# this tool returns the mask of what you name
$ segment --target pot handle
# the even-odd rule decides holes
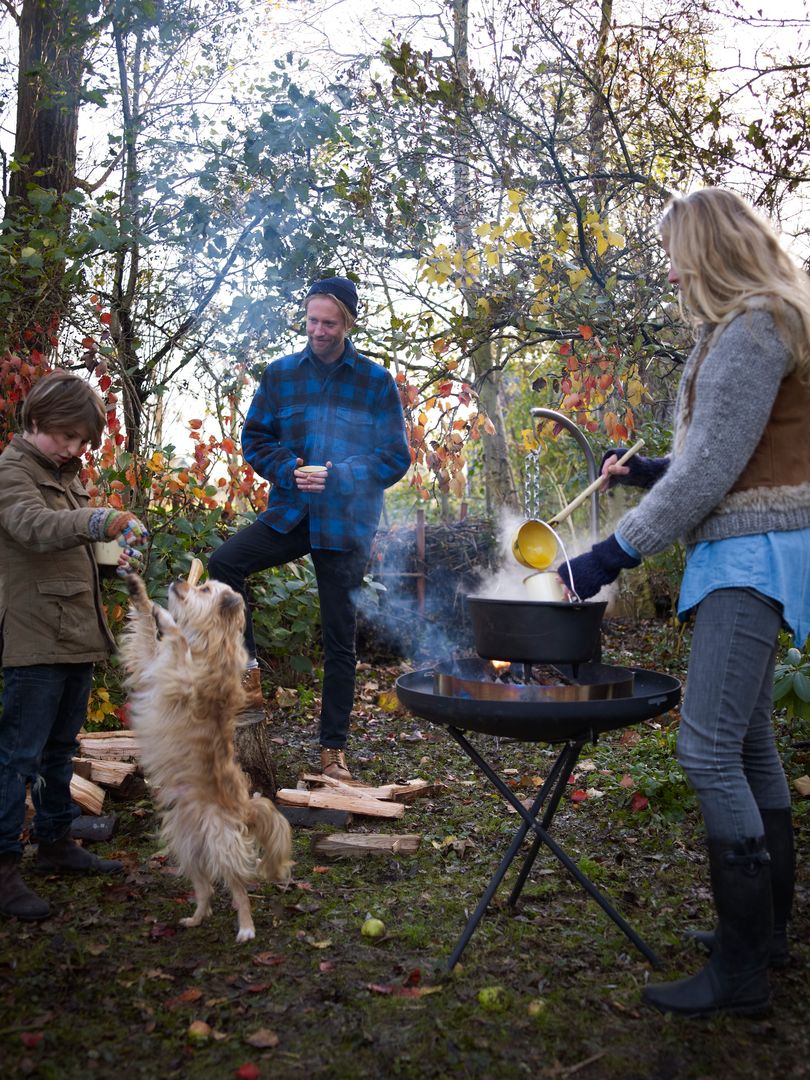
[[[576,591],[573,574],[567,552],[561,537],[557,536],[557,540],[562,550],[563,555],[568,571],[569,579],[571,583],[571,588],[567,590],[569,594],[568,599],[568,603],[582,603],[582,602]]]
[[[604,483],[604,477],[600,476],[593,481],[568,504],[549,520],[547,524],[552,526],[557,525],[566,518],[586,499]],[[639,451],[644,445],[644,439],[639,439],[615,464],[622,465]]]

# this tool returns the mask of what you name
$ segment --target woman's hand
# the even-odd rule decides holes
[[[612,533],[606,540],[596,544],[587,552],[570,560],[570,574],[568,563],[563,563],[556,570],[564,585],[571,593],[575,592],[582,601],[597,594],[604,586],[613,582],[618,576],[621,570],[637,567],[641,560],[626,553]]]

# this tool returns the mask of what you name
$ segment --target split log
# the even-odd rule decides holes
[[[72,800],[88,813],[97,816],[101,814],[106,793],[104,789],[90,780],[84,779],[74,773],[70,783],[70,793]]]
[[[342,857],[363,857],[367,855],[381,855],[385,854],[402,855],[416,854],[421,840],[421,834],[407,834],[401,835],[361,833],[352,834],[337,833],[324,837],[318,837],[313,840],[313,851],[320,856],[333,858]]]
[[[399,784],[395,783],[371,787],[355,781],[344,782],[322,774],[305,774],[302,779],[308,783],[321,785],[335,792],[389,801],[409,802],[418,797],[434,794],[437,786],[419,778]]]
[[[287,820],[292,827],[313,827],[321,825],[342,826],[348,826],[352,821],[352,815],[344,810],[338,810],[316,809],[305,807],[278,805],[277,809]]]
[[[97,759],[73,758],[74,771],[84,777],[96,783],[109,788],[120,787],[128,777],[138,772],[138,765],[133,762],[127,762],[109,759]],[[84,771],[89,765],[89,775]]]
[[[71,824],[70,834],[74,839],[78,839],[84,842],[105,841],[111,838],[117,826],[118,820],[116,814],[110,814],[97,817],[83,815],[74,819]]]
[[[136,762],[140,760],[140,749],[135,736],[129,733],[113,732],[98,732],[79,736],[79,743],[80,753],[83,757],[123,762]]]
[[[344,810],[363,815],[390,818],[398,818],[404,814],[406,808],[403,804],[362,797],[355,794],[345,794],[328,790],[309,791],[296,789],[280,789],[276,796],[278,803],[285,805]]]
[[[270,729],[263,711],[257,710],[240,714],[234,730],[234,750],[237,760],[248,777],[252,790],[271,799],[275,799],[277,788],[277,776],[274,762],[270,747]]]

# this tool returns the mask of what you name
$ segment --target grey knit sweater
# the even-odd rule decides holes
[[[771,314],[761,309],[742,313],[714,333],[705,351],[706,333],[702,334],[686,362],[676,401],[673,449],[668,469],[640,503],[621,518],[615,531],[643,555],[655,554],[679,539],[692,543],[777,530],[790,530],[810,526],[810,483],[761,491],[730,492],[760,442],[782,381],[791,370],[790,354],[779,336]],[[690,410],[686,391],[697,364]]]

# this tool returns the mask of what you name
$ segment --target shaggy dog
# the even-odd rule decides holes
[[[243,599],[225,584],[213,580],[195,587],[182,580],[171,584],[167,610],[149,601],[142,578],[131,573],[127,579],[132,601],[121,651],[127,679],[131,725],[138,737],[144,771],[153,788],[164,843],[194,887],[197,910],[181,924],[197,927],[210,912],[214,884],[221,880],[230,891],[238,917],[237,943],[254,939],[255,932],[246,885],[254,879],[282,880],[289,876],[291,845],[289,824],[268,799],[250,795],[248,780],[234,756],[233,737],[235,716],[245,701],[241,681],[247,658],[242,641],[244,625]]]

